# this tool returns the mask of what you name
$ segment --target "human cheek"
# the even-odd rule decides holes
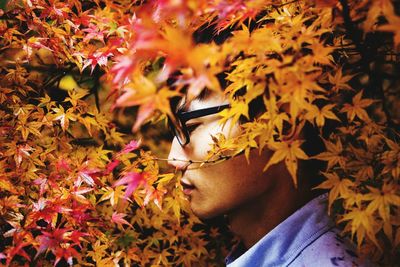
[[[193,141],[193,146],[195,154],[200,158],[205,159],[209,153],[214,143],[213,137],[218,137],[219,134],[223,134],[226,138],[230,138],[235,136],[239,134],[239,127],[236,125],[232,127],[231,121],[229,121],[223,125],[217,120],[215,120],[210,122],[206,121],[194,132],[191,138],[194,142]]]
[[[203,217],[212,217],[219,214],[223,214],[239,204],[246,195],[242,192],[246,187],[246,181],[243,180],[243,177],[237,175],[238,162],[240,164],[243,162],[231,161],[228,160],[220,164],[209,166],[199,169],[192,174],[197,187],[197,190],[193,196],[191,204],[196,212]]]
[[[205,160],[212,146],[213,142],[212,136],[216,136],[217,134],[221,132],[221,128],[218,124],[214,123],[210,123],[199,126],[192,134],[191,137],[190,146],[192,154],[194,160]]]

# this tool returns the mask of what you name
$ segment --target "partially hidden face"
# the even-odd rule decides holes
[[[198,163],[188,165],[188,161],[200,161],[205,160],[213,142],[211,136],[219,133],[223,133],[228,138],[240,133],[240,128],[237,124],[231,128],[229,122],[223,127],[219,122],[219,114],[215,114],[190,120],[186,123],[190,132],[190,143],[183,147],[179,143],[175,136],[171,146],[169,157],[169,164],[182,171],[183,175],[181,181],[184,191],[190,202],[190,206],[194,214],[203,219],[210,218],[235,211],[273,187],[274,179],[266,179],[263,169],[267,161],[270,152],[265,152],[260,155],[257,149],[250,152],[250,163],[248,164],[244,155],[240,155],[216,164],[205,164],[199,167]],[[222,94],[213,93],[202,100],[193,100],[188,106],[188,111],[195,110],[217,106],[227,103],[224,99]],[[268,170],[268,176],[274,176],[273,170]]]

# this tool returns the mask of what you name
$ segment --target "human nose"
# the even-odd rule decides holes
[[[172,142],[170,150],[168,157],[168,164],[176,168],[177,169],[181,170],[185,169],[188,165],[188,162],[190,162],[190,160],[187,155],[184,147],[182,147],[176,137],[175,137]]]

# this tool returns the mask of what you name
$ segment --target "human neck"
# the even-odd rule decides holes
[[[289,177],[272,177],[279,180],[274,187],[261,195],[242,205],[231,212],[228,216],[231,231],[239,237],[247,250],[269,232],[312,198],[311,193],[307,190],[303,190],[294,188],[291,178]]]

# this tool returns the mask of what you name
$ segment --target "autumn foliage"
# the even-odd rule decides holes
[[[219,265],[226,251],[217,228],[203,228],[189,210],[176,175],[164,172],[159,163],[167,148],[163,137],[165,120],[172,115],[170,99],[185,94],[190,99],[200,94],[203,89],[223,90],[232,105],[221,112],[221,123],[241,121],[242,133],[233,139],[215,135],[208,160],[249,153],[251,149],[271,149],[273,156],[265,161],[265,170],[283,160],[296,185],[300,162],[316,159],[327,163],[321,174],[325,180],[317,186],[329,193],[329,212],[346,235],[352,239],[362,253],[372,255],[374,260],[390,265],[400,256],[400,202],[399,81],[400,18],[399,3],[390,0],[290,1],[267,0],[235,1],[140,1],[12,0],[0,2],[0,106],[0,260],[4,265],[52,265],[75,264],[90,266],[147,265]],[[321,153],[311,155],[304,147],[303,129],[310,126],[316,129],[325,147]],[[263,110],[253,119],[250,113],[255,102]],[[148,121],[156,125],[151,131],[147,125]]]

